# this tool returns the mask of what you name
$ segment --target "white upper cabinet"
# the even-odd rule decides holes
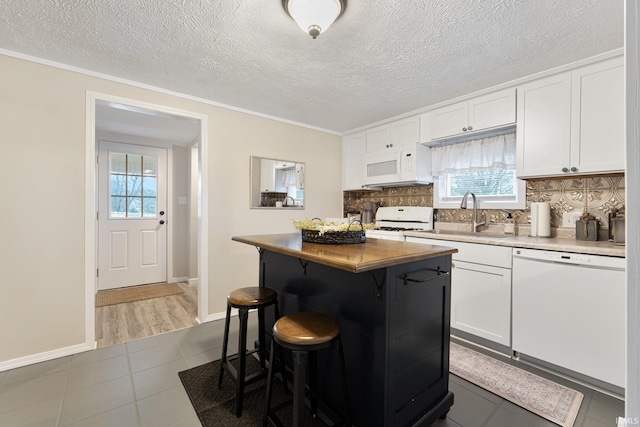
[[[537,80],[523,85],[518,88],[517,115],[517,177],[548,176],[561,174],[562,168],[568,167],[570,156],[569,142],[570,138],[571,74],[568,72]]]
[[[379,126],[366,130],[366,156],[377,156],[401,151],[403,147],[417,144],[420,139],[420,117],[416,116]]]
[[[260,192],[273,192],[277,191],[275,187],[275,160],[267,159],[261,159],[260,178],[260,186],[261,184]]]
[[[571,161],[570,170],[577,169],[574,173],[588,173],[621,172],[625,170],[625,131],[624,120],[625,112],[624,89],[624,70],[623,57],[610,60],[584,67],[572,72],[572,111],[571,134]]]
[[[516,107],[515,88],[510,88],[492,93],[434,110],[425,115],[431,121],[430,130],[430,139],[435,140],[447,138],[513,125],[516,119]],[[421,141],[426,142],[422,136]]]
[[[358,190],[363,187],[365,174],[364,171],[366,139],[365,131],[343,137],[342,145],[343,177],[343,191],[354,190]]]
[[[617,57],[522,85],[518,89],[517,152],[517,176],[521,178],[609,173],[624,171],[625,164],[624,135],[624,89],[623,58]]]
[[[366,155],[378,155],[387,152],[396,151],[391,144],[390,131],[390,125],[386,124],[369,129],[366,130]]]
[[[399,149],[404,146],[409,146],[407,147],[415,146],[420,140],[420,116],[415,116],[409,118],[396,121],[390,124],[390,136],[391,144]]]

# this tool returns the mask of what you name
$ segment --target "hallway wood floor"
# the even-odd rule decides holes
[[[184,294],[151,299],[101,307],[96,307],[96,334],[97,348],[103,348],[159,334],[197,325],[197,285],[191,285],[185,282],[179,282],[179,286],[184,290]]]

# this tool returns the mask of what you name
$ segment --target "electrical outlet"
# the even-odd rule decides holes
[[[575,226],[576,221],[582,216],[582,212],[571,211],[573,212],[569,212],[563,213],[562,227],[565,228],[574,228]]]

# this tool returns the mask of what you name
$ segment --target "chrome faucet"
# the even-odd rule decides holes
[[[293,197],[292,196],[288,196],[283,199],[283,206],[288,207],[289,205],[287,201],[289,200],[287,199],[291,199],[292,205],[290,205],[295,207],[295,201]]]
[[[467,201],[468,195],[472,195],[473,205],[473,210],[472,219],[473,225],[472,232],[478,232],[477,228],[480,226],[485,225],[486,221],[486,216],[485,212],[481,212],[482,218],[482,222],[477,222],[477,206],[478,206],[476,197],[474,193],[470,192],[466,192],[463,197],[460,207],[462,209],[467,209]]]

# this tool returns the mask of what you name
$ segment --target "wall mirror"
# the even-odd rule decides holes
[[[283,209],[304,209],[304,187],[305,179],[304,175],[305,165],[299,162],[251,156],[251,175],[250,208]]]

